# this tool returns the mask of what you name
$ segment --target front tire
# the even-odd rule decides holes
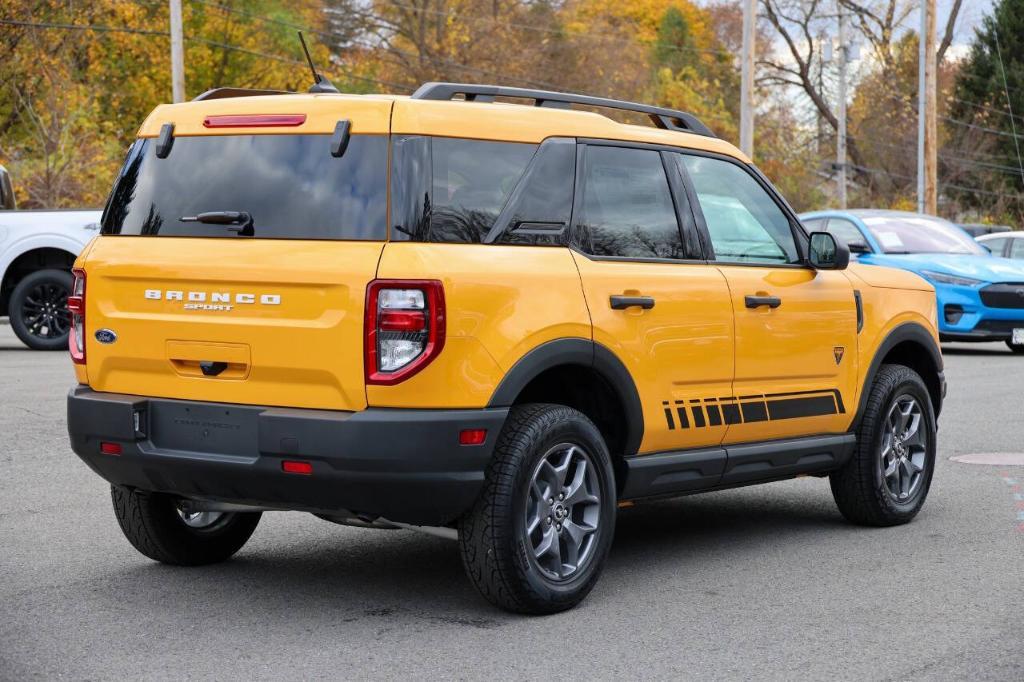
[[[183,566],[197,566],[221,562],[231,557],[245,544],[254,531],[261,517],[261,512],[228,513],[218,512],[183,513],[178,505],[178,500],[170,495],[135,490],[118,486],[111,486],[112,501],[116,517],[124,535],[141,554],[161,563]]]
[[[560,405],[531,404],[512,407],[487,471],[484,489],[473,509],[460,521],[459,540],[464,567],[472,583],[488,601],[508,611],[531,614],[548,614],[570,609],[584,599],[598,580],[613,538],[617,504],[616,491],[610,456],[600,432],[588,418],[576,410]]]
[[[71,291],[73,280],[71,273],[56,269],[46,269],[33,272],[23,277],[13,290],[8,306],[11,327],[19,339],[28,347],[35,350],[67,350],[71,319],[67,306],[67,299]]]
[[[936,422],[930,395],[921,377],[910,368],[900,365],[882,365],[870,390],[865,412],[858,429],[856,450],[844,467],[832,473],[830,479],[833,496],[842,514],[853,523],[874,526],[892,526],[909,522],[920,510],[928,493],[935,466]]]

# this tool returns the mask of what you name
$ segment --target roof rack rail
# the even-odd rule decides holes
[[[709,137],[717,136],[696,117],[690,113],[626,101],[568,93],[501,86],[439,82],[428,82],[420,86],[412,95],[411,99],[447,101],[460,94],[466,101],[491,102],[497,97],[532,99],[535,106],[568,109],[573,104],[629,111],[646,114],[658,128],[692,133]]]
[[[191,101],[199,101],[229,98],[258,96],[288,94],[296,94],[291,91],[260,89],[251,89],[227,87],[209,89],[196,97]]]

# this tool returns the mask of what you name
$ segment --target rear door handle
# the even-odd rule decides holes
[[[614,295],[610,297],[610,305],[613,310],[623,310],[632,307],[639,307],[646,310],[654,307],[655,301],[654,297],[644,296],[632,296]]]
[[[772,309],[778,308],[781,304],[781,299],[774,296],[763,296],[747,295],[745,298],[745,307],[752,309],[763,306],[767,306]]]

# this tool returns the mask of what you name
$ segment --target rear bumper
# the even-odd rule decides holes
[[[80,385],[68,394],[68,427],[72,448],[97,474],[114,484],[193,498],[325,513],[347,512],[418,525],[442,525],[453,521],[469,508],[482,487],[485,470],[506,415],[508,408],[455,410],[368,409],[358,413],[195,402],[96,392]],[[458,440],[461,429],[488,429],[483,445],[460,446]],[[312,463],[311,475],[283,473],[283,460],[300,460]],[[121,456],[101,454],[100,442],[121,444]]]

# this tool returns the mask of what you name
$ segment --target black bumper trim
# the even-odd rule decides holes
[[[509,408],[430,410],[372,408],[357,412],[281,408],[174,400],[98,392],[80,385],[68,394],[68,427],[72,448],[97,474],[114,484],[194,498],[325,513],[349,512],[418,525],[445,525],[470,508],[483,485],[484,473]],[[459,431],[471,428],[487,428],[486,442],[479,446],[461,446],[458,442]],[[284,474],[280,464],[286,458],[312,462],[313,475]],[[100,454],[100,441],[119,442],[123,450],[120,456]]]

